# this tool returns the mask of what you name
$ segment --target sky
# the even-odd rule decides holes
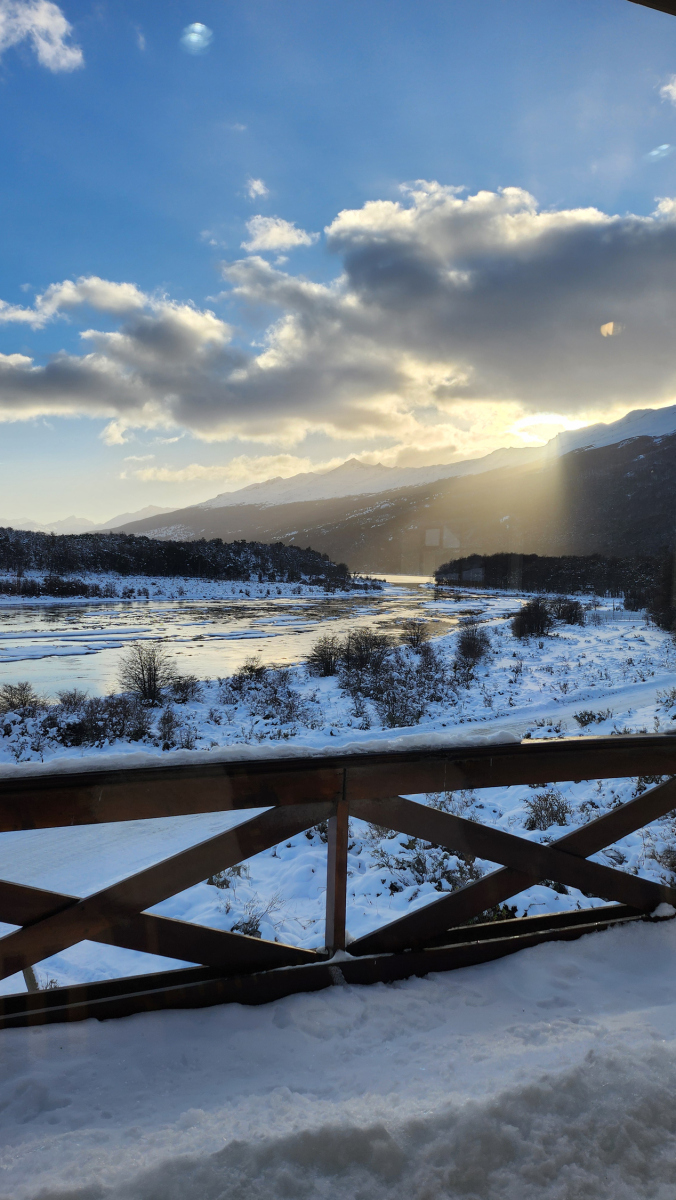
[[[502,445],[538,445],[561,430],[676,401],[676,19],[623,0],[65,0],[0,0],[0,519],[57,520],[73,513],[99,521],[152,504],[181,507],[265,478],[336,466],[351,457],[396,467],[444,463],[487,453]]]

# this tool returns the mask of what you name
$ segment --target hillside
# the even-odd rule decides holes
[[[161,539],[222,538],[225,542],[240,539],[309,545],[336,561],[346,561],[351,570],[430,574],[449,559],[475,553],[488,555],[502,551],[546,555],[599,553],[619,557],[656,553],[673,542],[676,505],[676,433],[665,436],[641,436],[510,467],[372,494],[299,501],[280,504],[243,504],[210,508],[195,506],[173,512],[159,522],[156,517],[124,526],[126,531]]]

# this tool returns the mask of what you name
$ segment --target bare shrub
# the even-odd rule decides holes
[[[357,628],[348,632],[345,641],[342,654],[342,661],[346,669],[360,671],[368,670],[375,671],[382,665],[392,645],[391,637],[368,628],[362,629]]]
[[[584,625],[585,621],[584,610],[580,601],[563,596],[556,596],[551,599],[549,603],[550,611],[555,618],[566,624],[575,625]]]
[[[126,690],[135,694],[145,703],[154,704],[158,703],[162,696],[163,689],[174,685],[178,677],[174,664],[166,648],[160,644],[146,644],[138,642],[130,645],[122,657],[118,674],[119,683]]]
[[[308,665],[312,674],[324,677],[332,676],[336,674],[343,652],[343,642],[335,635],[325,635],[317,640],[308,656]]]
[[[239,932],[249,937],[261,938],[261,922],[282,907],[283,902],[280,894],[276,894],[265,904],[253,898],[244,905],[244,916],[232,925],[231,932]]]
[[[86,702],[88,697],[87,692],[77,688],[73,688],[59,692],[58,697],[61,706],[65,713],[75,712],[82,708]]]
[[[5,684],[0,687],[0,713],[15,712],[24,717],[34,717],[40,709],[44,707],[44,702],[29,681],[21,681],[15,684]]]
[[[181,726],[181,723],[175,711],[171,706],[167,706],[162,712],[158,722],[157,730],[163,750],[168,750],[176,745],[178,732]]]
[[[549,789],[537,794],[525,802],[529,815],[525,823],[525,828],[530,831],[539,830],[546,830],[555,825],[565,826],[572,809],[561,793],[556,789]]]
[[[177,703],[185,704],[189,701],[199,699],[201,695],[201,687],[200,682],[195,675],[190,674],[188,675],[177,675],[170,686],[172,696]]]
[[[607,709],[597,712],[590,710],[581,710],[573,715],[574,719],[581,728],[586,727],[594,723],[601,723],[613,716],[612,710]]]
[[[472,620],[462,627],[458,637],[456,654],[458,658],[466,663],[475,664],[486,656],[490,649],[490,637],[487,630]]]
[[[401,622],[401,631],[400,636],[402,644],[408,645],[412,650],[419,650],[421,646],[429,641],[431,635],[428,623],[422,619],[418,618],[407,618]]]
[[[533,636],[542,636],[548,633],[553,623],[553,618],[546,603],[541,598],[535,598],[524,605],[511,620],[511,628],[514,636],[521,639]]]

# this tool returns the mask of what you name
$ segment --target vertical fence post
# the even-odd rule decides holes
[[[349,807],[347,799],[343,798],[337,802],[335,814],[328,821],[326,916],[325,943],[328,950],[332,952],[345,949],[346,900],[347,876],[348,828]]]

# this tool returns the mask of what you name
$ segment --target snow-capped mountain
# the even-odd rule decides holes
[[[366,464],[354,458],[329,471],[300,473],[286,478],[278,477],[221,494],[195,507],[209,509],[252,504],[270,506],[303,501],[320,500],[377,493],[432,483],[440,480],[483,473],[506,467],[519,467],[549,456],[557,457],[576,449],[602,447],[640,436],[658,437],[676,432],[676,404],[660,410],[635,410],[616,422],[590,426],[556,435],[545,446],[502,448],[482,457],[445,464],[417,467],[392,468],[379,464]]]

